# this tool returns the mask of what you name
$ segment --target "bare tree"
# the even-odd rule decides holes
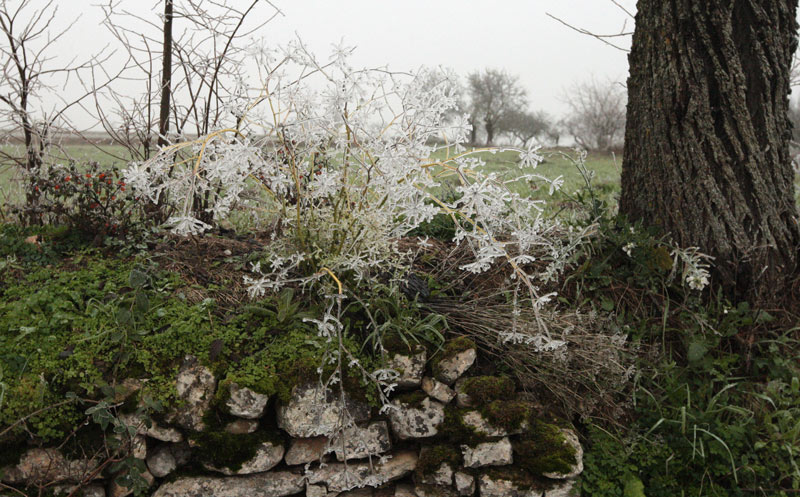
[[[471,101],[471,120],[473,124],[473,139],[475,134],[475,128],[478,121],[482,121],[487,135],[487,144],[491,145],[497,133],[502,131],[498,126],[510,112],[526,108],[526,90],[519,84],[518,77],[510,75],[504,71],[493,69],[488,69],[481,72],[476,72],[468,75],[468,91]]]
[[[243,69],[248,46],[242,41],[281,13],[269,1],[252,0],[240,8],[241,3],[224,0],[164,0],[163,17],[154,19],[140,16],[123,8],[119,1],[101,6],[105,16],[104,25],[128,53],[130,62],[125,69],[125,77],[130,82],[141,85],[142,89],[131,98],[130,91],[118,88],[109,88],[97,96],[93,113],[114,142],[125,147],[133,160],[149,159],[154,151],[186,137],[203,135],[220,126],[225,118],[231,117],[226,106],[237,92],[245,91]],[[259,5],[267,5],[273,10],[267,15],[253,16]],[[95,83],[87,80],[87,87]],[[104,68],[95,68],[99,74]]]
[[[553,146],[558,147],[560,142],[561,138],[565,132],[564,130],[565,128],[563,120],[551,122],[546,133],[548,139]]]
[[[3,39],[0,48],[2,59],[2,77],[0,84],[0,129],[3,143],[22,143],[22,153],[17,153],[14,148],[0,151],[0,163],[18,167],[23,171],[30,186],[34,175],[43,163],[56,126],[70,127],[64,113],[90,94],[85,93],[70,101],[62,100],[49,110],[43,109],[42,99],[47,91],[50,96],[58,97],[59,93],[52,90],[56,84],[63,85],[74,75],[104,61],[101,57],[102,51],[81,61],[72,60],[59,63],[54,55],[55,47],[76,22],[77,17],[59,29],[54,29],[54,20],[61,18],[54,0],[49,0],[38,9],[23,1],[1,0],[0,5],[0,35]],[[40,194],[33,188],[25,188],[27,207],[36,206]],[[97,86],[108,85],[107,81]]]
[[[520,142],[523,147],[526,147],[531,140],[547,135],[551,126],[551,119],[547,114],[541,111],[536,112],[520,110],[511,110],[503,119],[499,125],[501,130]]]
[[[626,102],[626,93],[623,87],[616,83],[610,82],[601,82],[593,79],[586,82],[574,85],[568,92],[565,99],[570,108],[570,113],[565,122],[566,129],[581,147],[592,150],[609,150],[615,147],[621,146],[625,130]]]
[[[172,73],[172,55],[173,33],[173,19],[174,5],[173,0],[164,0],[164,10],[162,55],[162,74],[160,91],[161,95],[160,100],[158,147],[162,147],[168,144],[167,137],[169,126],[170,105],[172,89],[171,85]]]

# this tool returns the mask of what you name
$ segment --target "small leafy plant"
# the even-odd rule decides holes
[[[31,188],[37,193],[37,203],[15,208],[17,216],[21,219],[35,219],[39,224],[68,225],[89,238],[124,237],[131,233],[136,223],[136,200],[132,197],[118,169],[104,168],[95,162],[79,165],[73,162],[66,165],[43,165],[32,180]]]

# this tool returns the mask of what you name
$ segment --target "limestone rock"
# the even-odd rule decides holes
[[[463,408],[470,407],[474,407],[475,404],[468,394],[465,391],[465,385],[467,378],[459,378],[455,384],[454,389],[456,396],[456,403],[459,407]]]
[[[26,477],[21,471],[18,466],[11,465],[0,468],[0,481],[12,484],[16,484],[23,483]]]
[[[256,420],[242,419],[237,420],[229,423],[225,426],[225,431],[234,435],[254,433],[258,428],[259,424]]]
[[[282,497],[298,494],[303,491],[305,487],[304,479],[302,475],[284,471],[277,471],[241,477],[198,477],[180,478],[172,482],[164,484],[154,493],[153,497]]]
[[[420,386],[427,358],[427,353],[425,349],[420,346],[420,351],[412,355],[402,354],[395,354],[388,362],[388,367],[397,371],[400,375],[396,382],[399,388],[415,388]]]
[[[371,424],[364,428],[356,426],[349,427],[340,434],[336,436],[332,443],[331,447],[335,452],[337,460],[341,461],[353,459],[360,459],[386,452],[391,449],[391,440],[387,423],[384,421],[378,421]]]
[[[286,453],[284,459],[287,465],[298,465],[316,461],[321,459],[325,452],[328,445],[328,437],[315,437],[313,438],[295,438],[291,440],[289,449]]]
[[[167,418],[169,422],[194,431],[203,431],[205,427],[203,418],[209,408],[215,392],[217,382],[212,372],[204,366],[198,363],[195,358],[188,356],[176,379],[176,387],[178,398],[182,401],[182,405],[168,414]]]
[[[367,487],[365,488],[361,488],[336,494],[327,494],[330,495],[336,495],[336,497],[374,497],[374,489]]]
[[[392,458],[381,464],[374,464],[374,473],[368,462],[352,464],[347,464],[347,472],[343,463],[334,463],[308,472],[306,476],[310,484],[326,483],[329,492],[341,492],[365,486],[375,487],[387,482],[397,480],[409,474],[415,469],[418,457],[415,451],[403,451],[394,454]]]
[[[499,466],[511,464],[513,461],[513,453],[512,446],[508,438],[504,438],[496,442],[487,442],[481,443],[474,447],[462,446],[462,452],[464,459],[464,466],[468,468],[475,468],[487,466]]]
[[[30,485],[36,485],[61,482],[79,482],[92,473],[97,467],[97,461],[86,459],[68,460],[55,448],[36,448],[27,450],[21,457],[19,463],[15,466],[4,468],[3,481],[12,484],[26,483]]]
[[[147,457],[146,461],[148,469],[152,475],[158,478],[162,478],[173,472],[177,467],[177,462],[169,446],[167,445],[160,445],[153,450],[151,454]]]
[[[407,405],[398,400],[393,401],[392,405],[396,408],[389,411],[389,418],[393,432],[401,439],[423,438],[433,436],[438,433],[438,427],[444,420],[445,414],[443,405],[435,401],[432,401],[428,396],[417,405]]]
[[[229,397],[225,404],[231,415],[247,419],[259,419],[263,414],[269,399],[269,395],[259,394],[247,387],[240,387],[235,383],[229,384]]]
[[[419,497],[456,497],[457,495],[455,491],[448,487],[422,484],[417,484],[414,488],[415,495]]]
[[[478,488],[479,486],[479,493],[481,497],[542,497],[543,493],[542,489],[535,488],[527,488],[527,486],[519,486],[513,481],[509,479],[494,477],[484,474],[479,479]]]
[[[521,423],[518,429],[510,431],[504,428],[493,425],[478,411],[470,410],[463,413],[461,418],[464,425],[473,429],[478,433],[488,437],[503,437],[512,434],[517,434],[522,433],[528,429],[529,424],[526,420]]]
[[[75,494],[81,497],[106,497],[106,492],[104,486],[97,484],[86,485],[84,486],[64,484],[59,484],[51,486],[52,495],[60,497],[63,496],[68,496],[74,492]],[[6,494],[0,494],[4,497],[6,497]],[[9,497],[13,494],[8,494]]]
[[[369,406],[364,403],[356,401],[345,395],[345,403],[343,407],[338,393],[330,390],[326,392],[324,388],[315,384],[311,384],[294,388],[292,392],[292,399],[285,405],[279,405],[277,412],[278,426],[293,437],[301,438],[332,435],[341,425],[343,416],[349,416],[353,422],[363,422],[369,418],[370,411]]]
[[[477,356],[476,348],[470,348],[456,353],[448,357],[443,358],[438,362],[436,378],[446,384],[451,385],[473,365]]]
[[[159,425],[154,421],[149,422],[150,426],[148,429],[147,424],[144,416],[130,413],[123,413],[118,416],[122,422],[129,426],[136,427],[138,434],[166,442],[179,442],[183,440],[183,435],[177,429],[171,428],[166,428]]]
[[[326,487],[322,485],[307,485],[306,488],[306,494],[305,492],[306,497],[327,497],[328,493]]]
[[[575,451],[575,455],[576,463],[568,473],[543,473],[543,476],[553,479],[564,479],[573,478],[579,475],[583,470],[583,450],[576,433],[570,429],[562,428],[561,432],[565,438],[565,444],[571,446]]]
[[[444,462],[434,471],[428,474],[421,474],[417,473],[418,478],[416,478],[417,483],[425,485],[446,486],[452,485],[453,481],[453,469],[448,462]]]
[[[422,390],[431,397],[447,405],[456,395],[455,391],[445,384],[431,377],[426,377],[422,379],[421,386]]]
[[[83,487],[82,492],[82,497],[106,497],[106,493],[105,488],[101,485],[97,484],[87,485],[87,486]]]
[[[146,459],[147,455],[147,442],[145,436],[138,434],[134,436],[131,442],[131,454],[134,458],[141,459]]]
[[[206,462],[202,465],[209,470],[219,472],[227,476],[240,475],[246,475],[256,473],[260,473],[268,471],[282,461],[284,453],[284,448],[283,444],[276,444],[268,441],[262,443],[258,448],[253,458],[243,463],[239,469],[235,471],[225,467],[217,467]]]
[[[462,472],[456,472],[454,476],[454,481],[456,490],[459,496],[465,497],[474,495],[476,487],[475,479],[472,475]]]

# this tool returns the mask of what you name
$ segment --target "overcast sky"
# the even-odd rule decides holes
[[[266,26],[261,34],[269,43],[284,43],[299,36],[312,51],[326,59],[332,44],[341,42],[356,47],[352,61],[354,66],[374,67],[387,65],[392,70],[412,70],[424,65],[452,66],[462,76],[482,68],[500,68],[518,76],[528,92],[531,107],[559,116],[564,113],[563,93],[570,85],[594,77],[623,83],[627,77],[627,53],[609,47],[591,37],[579,34],[546,15],[549,13],[571,24],[599,33],[619,33],[627,21],[627,30],[632,30],[632,20],[609,0],[272,0],[284,13]],[[64,20],[84,11],[73,32],[59,46],[65,56],[87,53],[113,41],[99,23],[100,15],[94,0],[55,0]],[[156,19],[162,2],[153,0],[121,0],[121,6]],[[635,10],[635,0],[618,0],[619,4],[631,12]],[[230,0],[245,7],[249,0]],[[617,43],[628,44],[630,39],[617,39]],[[45,2],[41,0],[24,0],[33,4]]]
[[[382,0],[295,0],[278,3],[285,15],[271,26],[274,30],[269,39],[286,39],[296,32],[317,52],[324,53],[332,43],[343,37],[346,43],[358,47],[353,57],[357,65],[372,66],[386,64],[397,70],[410,70],[422,65],[444,65],[454,68],[461,76],[481,68],[502,68],[518,76],[528,91],[531,106],[556,114],[565,110],[561,99],[564,88],[591,77],[609,78],[623,83],[627,77],[627,53],[612,48],[591,37],[579,34],[547,16],[547,12],[574,25],[600,32],[620,32],[627,16],[608,0]],[[627,0],[620,3],[634,11],[635,0]]]

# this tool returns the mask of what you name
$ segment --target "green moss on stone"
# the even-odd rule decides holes
[[[397,333],[386,334],[382,339],[381,344],[387,353],[387,357],[390,359],[397,355],[411,355],[420,353],[425,347],[418,343],[407,342]]]
[[[440,468],[442,464],[447,463],[454,471],[461,466],[461,453],[452,445],[437,445],[423,449],[419,457],[415,471],[419,475],[429,475],[434,473]]]
[[[522,402],[496,400],[481,407],[479,410],[482,416],[494,426],[505,429],[510,432],[517,431],[522,425],[532,415],[532,409],[528,403]]]
[[[221,422],[213,422],[206,431],[194,434],[190,436],[195,445],[193,455],[201,461],[217,467],[223,467],[233,471],[241,469],[242,465],[254,457],[262,443],[269,442],[277,446],[285,443],[282,432],[275,430],[263,429],[252,433],[240,434],[232,434],[225,431]],[[223,417],[219,419],[227,419]]]
[[[540,476],[544,473],[568,473],[576,463],[575,449],[567,443],[563,434],[557,426],[533,419],[529,431],[513,444],[514,448],[514,459],[516,464],[533,475]]]
[[[427,394],[423,391],[418,390],[410,392],[401,394],[395,397],[395,401],[396,400],[409,407],[420,407],[423,401],[428,398]]]
[[[465,413],[472,409],[461,409],[451,405],[445,406],[445,419],[439,429],[439,435],[438,437],[441,441],[456,445],[467,445],[473,447],[479,443],[487,441],[487,437],[470,426],[464,423],[463,417]]]
[[[512,400],[515,395],[515,385],[513,380],[507,377],[485,376],[478,376],[465,379],[461,387],[464,393],[468,395],[473,403],[477,405],[482,405],[497,400]]]

